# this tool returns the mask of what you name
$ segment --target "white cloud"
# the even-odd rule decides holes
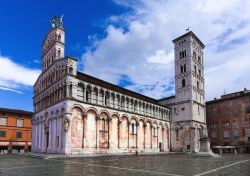
[[[164,49],[160,50],[157,50],[155,54],[148,57],[147,56],[147,61],[150,63],[168,64],[172,63],[174,60],[174,50],[171,50],[173,51],[167,54]]]
[[[33,86],[33,85],[35,82],[40,73],[40,70],[36,69],[27,68],[18,64],[15,63],[10,59],[6,57],[0,56],[0,89],[3,90],[12,91],[17,93],[21,93],[22,92],[17,89],[22,89],[22,87],[29,86]]]
[[[17,90],[5,87],[0,86],[0,90],[4,90],[14,92],[20,94],[24,94],[22,92]]]
[[[183,34],[188,26],[193,30],[206,46],[205,51],[206,95],[208,100],[220,95],[225,88],[227,92],[242,90],[245,87],[250,88],[250,77],[248,76],[250,63],[248,48],[250,47],[250,11],[250,1],[244,0],[202,0],[198,1],[194,0],[178,0],[174,1],[156,0],[138,0],[133,2],[124,0],[116,0],[115,3],[129,7],[134,11],[117,16],[111,16],[110,23],[106,30],[106,37],[102,39],[95,39],[92,47],[83,54],[84,67],[83,71],[116,84],[126,75],[132,83],[128,88],[156,98],[160,98],[168,96],[173,93],[174,81],[173,45],[171,41],[175,38]]]

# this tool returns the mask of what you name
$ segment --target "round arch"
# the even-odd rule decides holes
[[[83,114],[85,111],[84,107],[78,104],[74,104],[71,108],[70,111],[73,112],[73,109],[77,108],[81,110]]]

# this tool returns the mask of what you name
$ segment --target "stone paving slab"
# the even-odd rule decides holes
[[[90,157],[68,158],[59,158],[43,159],[35,158],[19,155],[0,155],[0,176],[10,175],[11,176],[83,176],[87,175],[96,176],[111,176],[116,175],[121,176],[134,175],[139,176],[162,175],[176,176],[185,175],[189,176],[190,175],[242,175],[246,176],[250,175],[250,155],[237,155],[231,154],[216,158],[208,157],[195,158],[185,154],[164,154],[162,155],[150,155],[128,156],[110,156]]]

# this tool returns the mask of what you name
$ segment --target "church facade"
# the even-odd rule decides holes
[[[148,152],[155,153],[164,151],[189,149],[194,151],[199,150],[199,144],[197,144],[200,136],[200,129],[207,126],[204,121],[205,117],[204,98],[204,79],[195,75],[192,70],[194,61],[190,54],[193,50],[193,42],[201,47],[200,53],[196,52],[203,59],[202,49],[205,47],[196,36],[191,32],[184,35],[174,41],[175,45],[176,61],[176,89],[177,95],[174,97],[158,100],[143,95],[109,83],[77,71],[77,60],[71,57],[64,55],[65,41],[65,32],[63,27],[62,16],[59,21],[56,17],[52,17],[52,27],[47,33],[42,45],[42,72],[38,78],[34,86],[34,108],[35,112],[32,121],[32,151],[40,153],[57,153],[70,155],[77,154],[98,154],[139,153]],[[203,62],[197,65],[198,72],[203,74]],[[184,73],[179,73],[179,65],[186,64]],[[200,81],[199,84],[200,90],[196,89],[193,85],[196,79]],[[176,43],[185,38],[186,43],[180,46]],[[185,113],[175,113],[183,107],[185,108]],[[185,58],[179,58],[179,50]],[[182,83],[183,78],[186,80],[184,88]],[[195,90],[200,92],[199,96]],[[189,131],[186,134],[186,127]],[[186,47],[185,51],[180,51]],[[195,111],[199,108],[199,113]],[[181,142],[182,136],[185,136]]]

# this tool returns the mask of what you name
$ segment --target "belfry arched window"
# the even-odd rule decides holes
[[[197,89],[199,89],[199,81],[197,81]]]
[[[183,66],[180,66],[181,72],[182,74],[183,72]]]
[[[72,84],[70,84],[69,89],[69,96],[72,97],[72,91],[73,87]]]
[[[182,79],[182,87],[185,87],[185,79]]]
[[[193,54],[193,58],[196,59],[196,52],[194,50]]]
[[[90,94],[89,90],[86,90],[86,101],[89,102],[90,102]]]
[[[198,63],[201,64],[201,59],[199,55],[198,58]]]
[[[59,47],[58,52],[58,58],[62,57],[61,56],[61,49]]]
[[[61,34],[59,34],[58,37],[58,41],[62,42],[61,41]]]

